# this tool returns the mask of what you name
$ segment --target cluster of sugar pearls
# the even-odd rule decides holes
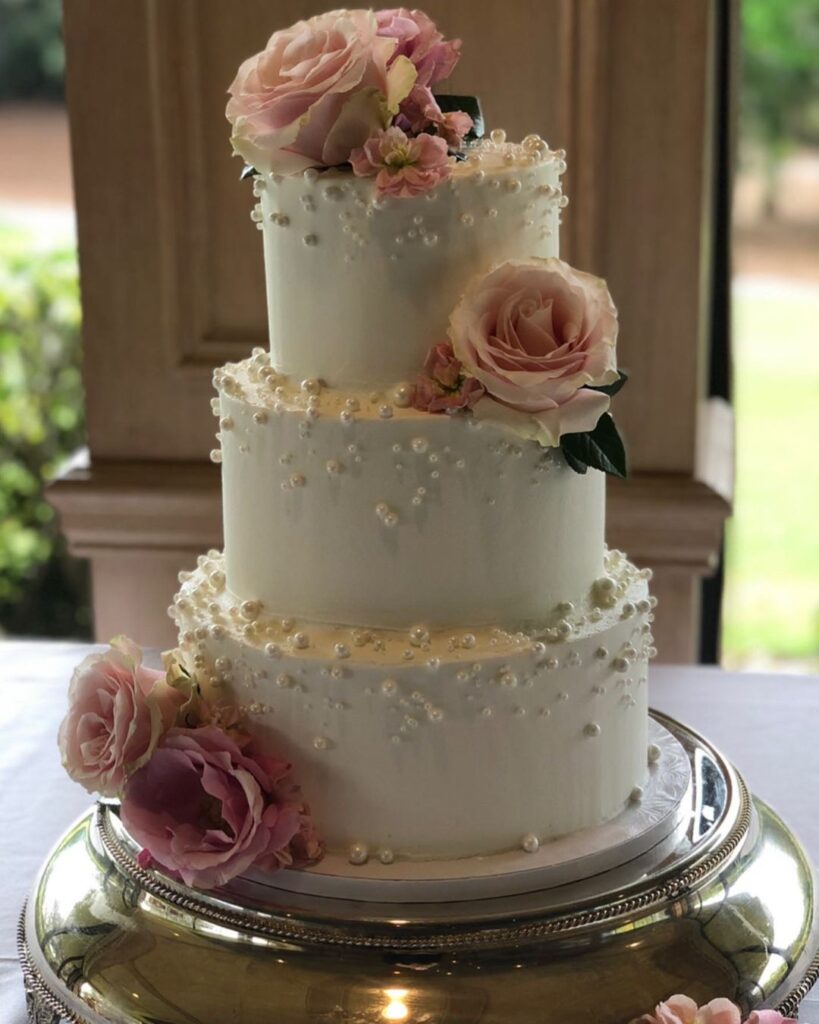
[[[635,620],[630,639],[613,652],[599,645],[590,660],[608,663],[612,672],[623,675],[625,687],[646,682],[644,677],[630,679],[630,668],[656,656],[651,629],[656,598],[628,599],[636,583],[650,578],[650,570],[635,570],[619,552],[608,552],[607,562],[619,594],[619,602],[602,610],[596,607],[594,593],[578,607],[573,602],[560,602],[552,611],[547,623],[511,632],[496,626],[463,631],[432,630],[422,623],[414,624],[404,633],[400,630],[350,628],[298,622],[293,617],[269,617],[260,601],[251,599],[239,600],[227,591],[222,554],[214,550],[200,557],[195,573],[180,572],[182,587],[168,611],[180,627],[188,616],[208,619],[207,635],[219,640],[227,636],[263,649],[268,656],[321,657],[336,662],[348,659],[354,650],[385,663],[420,663],[433,673],[441,667],[442,659],[470,661],[476,657],[502,657],[506,651],[512,654],[532,652],[538,668],[551,672],[561,667],[574,668],[582,663],[577,650],[568,651],[562,662],[549,649],[594,635],[619,620]],[[506,685],[517,684],[515,675],[501,671],[498,678]]]
[[[515,195],[530,188],[534,193],[527,205],[523,227],[536,227],[536,200],[548,200],[539,213],[545,217],[554,207],[558,212],[569,203],[559,185],[545,183],[532,173],[538,164],[549,163],[558,178],[566,169],[564,150],[553,152],[539,135],[529,135],[520,144],[507,142],[503,129],[496,129],[489,136],[466,147],[461,159],[454,161],[450,180],[427,193],[423,199],[430,203],[437,201],[445,190],[456,196],[462,185],[487,186],[501,194]],[[343,258],[350,263],[370,244],[371,233],[365,226],[367,220],[376,217],[384,210],[407,210],[407,200],[377,197],[371,180],[309,168],[302,176],[304,190],[297,199],[305,215],[316,214],[325,203],[336,213],[347,242]],[[254,195],[262,200],[251,210],[251,218],[261,231],[268,225],[274,230],[304,223],[287,205],[296,199],[291,193],[276,200],[277,187],[285,180],[280,175],[268,174],[254,179]],[[439,241],[436,231],[427,226],[424,214],[418,208],[419,200],[411,206],[415,212],[410,223],[396,234],[393,246],[384,254],[391,260],[398,260],[413,244],[433,249]],[[500,212],[496,201],[463,211],[459,219],[462,226],[471,228],[478,216],[497,217]],[[321,245],[321,227],[302,229],[302,242],[309,248]],[[550,223],[545,222],[538,227],[541,238],[549,237],[553,231]]]

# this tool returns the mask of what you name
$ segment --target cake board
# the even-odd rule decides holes
[[[372,1024],[392,1020],[418,1024],[530,1024],[535,1021],[624,1024],[676,990],[704,999],[720,994],[734,998],[745,1010],[770,1005],[792,1015],[819,974],[819,917],[814,876],[800,843],[773,811],[750,794],[741,776],[705,739],[679,723],[655,713],[653,727],[666,729],[685,753],[690,771],[683,818],[652,846],[624,862],[549,885],[547,874],[532,891],[406,902],[321,895],[244,878],[217,892],[201,893],[139,868],[113,808],[101,805],[85,814],[63,837],[45,863],[20,922],[20,955],[32,1022],[78,1024],[269,1024]]]

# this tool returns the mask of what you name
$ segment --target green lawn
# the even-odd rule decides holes
[[[734,290],[734,334],[735,406],[737,430],[737,470],[734,517],[728,528],[723,629],[723,650],[726,662],[735,665],[752,661],[795,660],[819,668],[819,289],[747,279]]]

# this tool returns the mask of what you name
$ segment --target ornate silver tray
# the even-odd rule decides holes
[[[741,777],[707,741],[677,722],[654,714],[687,751],[692,772],[687,826],[621,867],[565,885],[514,896],[401,904],[312,896],[243,880],[215,893],[200,893],[138,867],[114,809],[101,805],[89,811],[63,837],[45,863],[20,923],[19,950],[32,1022],[52,1024],[378,1024],[399,1020],[411,1024],[624,1024],[673,992],[683,990],[703,1000],[719,994],[733,997],[745,1009],[773,1005],[792,1015],[819,975],[819,911],[812,869],[798,841],[772,810],[750,795]]]

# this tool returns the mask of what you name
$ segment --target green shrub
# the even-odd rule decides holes
[[[30,254],[8,234],[0,237],[0,631],[14,634],[58,636],[89,636],[88,567],[68,556],[53,510],[42,494],[67,457],[85,442],[81,372],[80,311],[76,255],[69,251]]]
[[[64,53],[61,29],[61,0],[0,0],[0,99],[19,99],[30,98],[51,99],[62,98],[63,91]]]

